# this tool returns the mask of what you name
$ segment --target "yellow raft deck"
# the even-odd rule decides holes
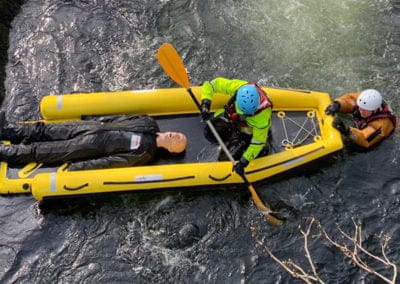
[[[169,159],[160,158],[151,165],[111,169],[72,171],[65,170],[65,165],[55,168],[33,163],[21,168],[8,167],[7,163],[1,161],[0,174],[0,194],[30,193],[38,200],[55,197],[143,190],[229,184],[241,183],[242,179],[232,172],[232,163],[228,161],[218,161],[217,146],[210,143],[203,137],[204,124],[201,120],[196,107],[185,89],[179,88],[133,91],[124,91],[80,94],[52,95],[43,98],[40,105],[42,117],[46,123],[55,123],[63,121],[85,119],[92,116],[124,114],[146,114],[156,117],[162,131],[182,131],[188,135],[188,147],[184,157]],[[340,133],[331,126],[333,117],[325,115],[324,110],[331,102],[329,94],[320,92],[272,88],[264,88],[273,101],[273,125],[271,129],[270,153],[266,156],[260,157],[252,161],[246,169],[247,178],[251,182],[259,181],[312,161],[341,149],[343,145]],[[229,97],[217,93],[212,105],[213,110],[223,107]],[[192,87],[194,94],[200,101],[200,87]]]

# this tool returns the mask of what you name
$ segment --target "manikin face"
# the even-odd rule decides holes
[[[187,139],[185,135],[181,133],[177,132],[159,132],[161,133],[157,133],[157,145],[160,147],[164,148],[170,152],[173,153],[179,153],[183,152],[186,148],[187,143]]]

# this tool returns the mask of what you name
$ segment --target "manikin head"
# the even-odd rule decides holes
[[[156,140],[157,146],[158,147],[166,149],[168,152],[173,153],[179,153],[183,152],[186,148],[187,143],[187,139],[185,135],[183,133],[177,132],[159,132],[158,131]]]

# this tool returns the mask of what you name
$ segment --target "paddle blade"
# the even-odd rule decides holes
[[[265,219],[270,225],[275,226],[281,226],[283,223],[283,221],[277,218],[270,213],[269,213],[265,215]]]
[[[185,66],[181,58],[172,44],[168,43],[163,43],[160,47],[157,52],[157,58],[159,63],[165,72],[174,81],[179,85],[189,90],[190,86],[189,77],[186,70]]]
[[[283,224],[283,221],[274,216],[273,213],[270,208],[265,205],[260,198],[257,193],[253,186],[250,184],[248,184],[248,188],[251,194],[253,201],[258,209],[264,214],[266,220],[270,225],[275,226],[279,226]]]

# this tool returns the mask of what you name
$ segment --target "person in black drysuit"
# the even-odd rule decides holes
[[[32,162],[51,164],[69,162],[68,170],[111,168],[143,165],[149,163],[154,157],[158,148],[163,148],[172,153],[179,153],[185,150],[187,141],[184,134],[177,132],[161,132],[155,120],[148,116],[110,116],[102,117],[96,120],[75,122],[46,124],[41,122],[30,124],[21,124],[14,127],[1,128],[0,139],[10,141],[11,145],[0,145],[0,160],[13,164],[25,164]]]

